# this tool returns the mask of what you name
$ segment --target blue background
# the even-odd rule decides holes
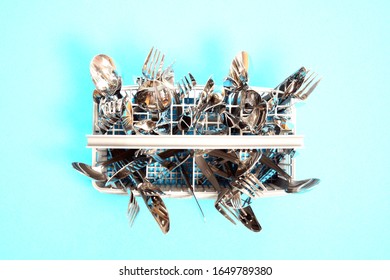
[[[0,226],[0,259],[390,259],[390,232],[389,135],[388,110],[390,95],[388,88],[389,76],[389,1],[202,1],[165,1],[2,1],[0,5],[1,95],[0,111],[2,115],[1,127]],[[94,190],[89,179],[72,170],[71,161],[91,163],[91,151],[86,148],[86,135],[92,131],[92,83],[89,74],[89,62],[94,55],[104,52],[115,59],[126,84],[131,84],[135,76],[139,75],[145,56],[153,45],[166,53],[167,61],[174,61],[177,78],[191,71],[202,85],[211,74],[220,85],[236,53],[243,49],[250,53],[250,84],[272,88],[301,66],[312,68],[324,78],[307,103],[298,108],[298,134],[305,135],[305,146],[297,158],[297,178],[319,177],[323,181],[314,191],[304,194],[258,200],[252,205],[264,229],[258,235],[241,226],[234,227],[213,208],[213,201],[200,201],[208,220],[203,222],[192,200],[165,200],[171,216],[171,231],[164,237],[142,202],[140,213],[132,229],[128,228],[126,217],[127,197],[103,194]]]

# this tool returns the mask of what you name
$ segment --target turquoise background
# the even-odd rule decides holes
[[[0,222],[0,259],[390,259],[390,249],[389,118],[389,1],[190,1],[12,1],[0,1],[1,96],[0,111],[2,115],[1,131]],[[114,58],[127,85],[133,82],[133,77],[140,75],[142,63],[152,45],[165,52],[167,61],[174,61],[177,78],[190,71],[203,85],[211,74],[220,85],[236,53],[243,49],[250,53],[250,84],[272,88],[301,66],[312,68],[324,78],[310,98],[298,108],[298,134],[305,135],[305,146],[297,156],[297,178],[319,177],[323,181],[314,191],[304,194],[258,200],[252,205],[264,229],[258,235],[241,226],[234,227],[213,208],[213,201],[200,201],[208,220],[203,222],[192,200],[165,200],[171,216],[171,231],[165,237],[142,203],[139,216],[130,231],[126,219],[127,197],[103,194],[94,190],[89,179],[78,174],[71,166],[72,161],[91,163],[91,151],[86,148],[86,135],[92,131],[92,91],[94,87],[89,75],[89,63],[94,54],[105,53]]]

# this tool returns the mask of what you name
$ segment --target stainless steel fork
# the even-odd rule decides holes
[[[163,67],[165,56],[164,54],[161,54],[161,52],[153,47],[152,47],[146,59],[142,68],[142,73],[146,79],[151,80],[156,80],[160,79],[163,71],[162,69]]]
[[[308,98],[308,97],[314,90],[317,86],[321,80],[315,72],[311,72],[311,70],[307,70],[305,67],[301,67],[301,68],[292,74],[287,78],[279,85],[274,89],[278,94],[279,99],[278,102],[279,105],[286,105],[290,102],[291,98],[295,98],[300,100],[304,100]]]
[[[130,227],[132,226],[135,219],[140,209],[138,204],[132,191],[130,188],[125,186],[121,180],[120,180],[115,183],[115,184],[119,184],[129,195],[129,200],[127,210],[127,216]]]
[[[189,97],[189,92],[194,88],[197,83],[195,79],[191,73],[188,73],[189,80],[186,75],[178,84],[178,90],[179,88],[178,94],[175,95],[175,100],[177,104],[183,104],[184,98]],[[193,125],[194,109],[191,107],[186,108],[183,113],[180,106],[178,112],[180,115],[177,126],[179,130],[184,131],[188,131],[191,127]]]

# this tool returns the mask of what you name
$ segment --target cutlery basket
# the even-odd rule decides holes
[[[203,86],[196,86],[190,93],[188,97],[183,99],[181,104],[172,103],[167,113],[168,117],[166,125],[171,134],[165,135],[126,135],[119,122],[103,136],[95,127],[97,117],[97,106],[94,102],[93,128],[93,134],[87,136],[88,147],[92,148],[92,166],[110,159],[110,149],[154,149],[158,152],[168,149],[186,149],[195,151],[213,149],[232,149],[239,150],[239,156],[241,160],[247,159],[249,149],[260,149],[264,152],[277,151],[285,149],[294,149],[303,147],[303,137],[295,135],[295,107],[288,104],[277,107],[273,114],[268,114],[269,119],[276,117],[288,119],[292,129],[277,135],[252,135],[249,131],[245,131],[235,128],[230,128],[221,135],[201,135],[194,128],[180,134],[172,135],[172,128],[176,126],[179,112],[186,110],[189,106],[193,106],[197,96],[201,93]],[[145,172],[146,178],[152,181],[162,189],[165,197],[180,198],[191,197],[191,193],[187,189],[179,171],[175,170],[161,177],[165,169],[156,161],[147,166]],[[217,192],[205,178],[196,164],[192,156],[183,165],[189,176],[190,181],[198,198],[216,198]],[[93,181],[93,185],[97,190],[107,193],[126,194],[123,188],[114,184],[107,186],[102,183]],[[278,165],[294,178],[295,164],[291,155],[287,155]],[[221,120],[218,115],[209,117],[204,125],[208,131],[221,129]],[[268,191],[264,192],[264,196],[274,196],[287,194],[284,190],[272,184],[272,180],[265,185]],[[141,120],[152,118],[150,113],[139,109],[137,104],[133,103],[134,119]],[[138,86],[123,86],[122,95],[126,95],[133,99]],[[115,172],[110,166],[103,170],[109,178]],[[269,92],[273,89],[251,87],[259,93]],[[231,112],[239,105],[227,105],[226,110]],[[122,184],[131,184],[125,180]],[[206,157],[206,161],[213,160]],[[135,189],[135,195],[139,195]]]

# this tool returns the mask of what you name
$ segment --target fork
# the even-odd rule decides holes
[[[194,88],[197,83],[195,79],[191,73],[188,73],[189,79],[186,76],[179,81],[177,85],[179,90],[178,94],[175,94],[175,100],[176,104],[182,104],[183,101],[185,97],[189,97],[189,92]],[[180,106],[178,112],[179,116],[180,115],[177,126],[179,130],[186,131],[188,131],[193,124],[193,120],[194,110],[190,107],[188,107],[182,114],[182,110]]]
[[[170,221],[168,211],[160,195],[164,193],[157,187],[147,180],[139,170],[135,173],[138,175],[137,177],[133,175],[129,176],[135,184],[147,207],[150,212],[164,234],[168,232],[170,228]]]
[[[107,180],[106,185],[107,186],[111,184],[111,183],[122,179],[143,168],[147,166],[147,165],[150,161],[150,158],[146,157],[139,157],[126,164],[118,165],[120,164],[116,163],[119,167],[117,171]]]
[[[146,79],[151,80],[156,80],[160,79],[163,71],[162,70],[164,62],[165,56],[164,54],[161,55],[161,52],[153,47],[152,47],[146,59],[142,68],[142,73]]]
[[[293,98],[298,98],[296,99],[304,100],[308,98],[308,97],[314,90],[317,86],[321,80],[315,72],[313,72],[308,76],[310,77],[305,77],[305,79],[302,85],[298,91],[294,94],[293,93]],[[306,73],[309,73],[310,69],[309,71]]]
[[[132,226],[137,215],[140,209],[138,204],[132,191],[130,188],[125,186],[121,180],[120,180],[116,183],[119,183],[122,187],[129,195],[129,200],[127,210],[127,216],[130,227],[132,227]]]
[[[118,186],[118,183],[122,188],[123,190],[129,194],[129,200],[127,210],[127,216],[130,227],[132,227],[134,221],[140,209],[138,204],[132,191],[130,187],[125,185],[122,181],[123,180],[117,180],[110,183]],[[123,168],[125,165],[123,161],[118,161],[114,162],[114,166],[115,166],[119,169]]]
[[[188,73],[189,78],[188,80],[187,75],[178,82],[179,94],[180,100],[183,100],[186,96],[188,97],[190,91],[195,87],[197,83],[195,79],[191,73]]]
[[[194,187],[190,182],[190,180],[187,171],[183,168],[181,164],[179,166],[179,170],[182,177],[188,190],[192,195],[199,209],[204,221],[206,220],[202,209],[199,203],[194,191]],[[175,156],[175,160],[179,163],[180,163],[180,160],[178,156],[176,154]]]

